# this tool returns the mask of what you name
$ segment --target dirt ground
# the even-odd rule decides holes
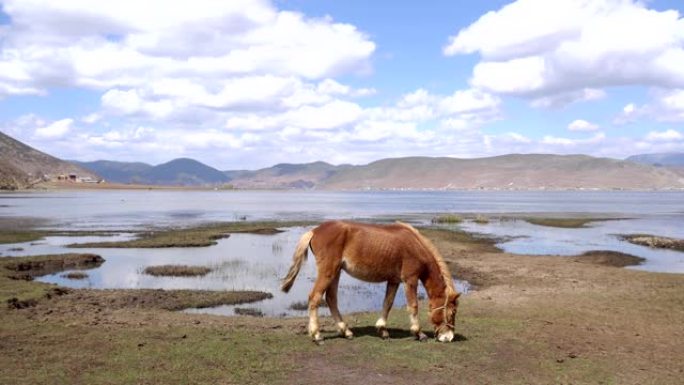
[[[614,267],[636,262],[620,255],[599,252],[573,257],[511,255],[497,250],[489,242],[461,233],[439,230],[422,230],[435,244],[448,262],[455,277],[473,282],[475,289],[462,298],[456,328],[456,342],[445,344],[413,341],[408,332],[408,317],[404,309],[393,309],[389,319],[390,341],[381,340],[373,327],[378,313],[346,314],[346,318],[356,336],[352,341],[337,337],[332,320],[323,318],[325,342],[321,347],[311,343],[306,333],[306,319],[298,318],[227,317],[191,314],[163,310],[166,300],[153,293],[150,301],[132,291],[70,290],[23,309],[0,308],[0,384],[269,384],[273,383],[296,384],[501,384],[681,384],[684,373],[684,275],[652,273]],[[422,304],[421,313],[423,328],[430,330]],[[29,282],[24,290],[33,290],[44,284]]]

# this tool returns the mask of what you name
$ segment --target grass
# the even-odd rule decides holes
[[[65,290],[56,288],[55,286],[38,282],[32,282],[33,278],[43,274],[55,273],[67,269],[94,267],[105,261],[101,257],[91,254],[63,254],[61,255],[49,255],[25,257],[0,257],[0,302],[5,303],[10,307],[21,308],[32,306],[36,304],[41,300],[65,293]]]
[[[45,233],[43,232],[31,230],[27,230],[23,231],[0,231],[0,244],[9,244],[31,242],[39,240],[45,237]]]
[[[621,237],[631,243],[643,246],[651,247],[656,248],[677,250],[680,251],[684,251],[684,240],[680,239],[658,236],[646,234],[633,234],[621,236]]]
[[[86,279],[90,276],[86,273],[82,272],[70,272],[68,273],[64,274],[61,276],[67,279],[78,280],[80,280]]]
[[[236,307],[234,311],[236,315],[246,316],[259,317],[263,317],[264,313],[260,310],[256,308],[252,308]]]
[[[123,241],[107,242],[82,243],[69,245],[69,247],[80,248],[159,248],[182,247],[205,247],[215,245],[219,239],[226,238],[232,233],[245,233],[269,235],[280,232],[279,227],[306,226],[310,222],[227,222],[200,226],[191,228],[158,230],[140,233],[140,237],[136,239]]]
[[[604,219],[588,218],[524,218],[525,221],[532,224],[540,226],[552,227],[561,228],[585,228],[587,224],[596,221],[602,220]]]
[[[473,220],[474,223],[481,224],[488,224],[490,221],[488,217],[481,215],[477,215]]]
[[[453,224],[460,223],[464,220],[461,216],[454,214],[443,214],[445,215],[440,215],[432,218],[431,222],[434,224]]]
[[[93,231],[79,230],[74,231],[54,230],[44,230],[27,229],[23,230],[14,230],[6,231],[4,230],[0,232],[0,244],[9,244],[31,242],[41,240],[48,236],[68,236],[72,237],[85,236],[112,236],[123,233],[127,233],[134,232],[129,230],[123,231],[107,231],[97,230]]]
[[[207,267],[201,266],[175,265],[160,265],[158,266],[149,266],[144,269],[142,273],[154,276],[188,277],[193,276],[204,276],[213,270]]]
[[[308,302],[306,301],[296,301],[298,302],[293,302],[289,307],[290,310],[299,311],[304,311],[308,310]],[[323,308],[327,307],[327,303],[324,299],[319,302],[319,308]]]
[[[344,314],[356,337],[351,341],[338,337],[331,317],[320,317],[326,343],[319,347],[309,341],[304,318],[238,318],[168,312],[161,309],[179,309],[219,294],[199,294],[195,291],[128,290],[75,290],[51,300],[40,297],[40,306],[19,310],[0,307],[0,383],[15,384],[265,384],[316,384],[332,378],[347,383],[435,384],[440,383],[595,384],[680,383],[684,350],[678,338],[684,318],[684,279],[678,274],[656,274],[574,262],[572,258],[518,256],[500,252],[489,239],[442,229],[420,229],[440,249],[446,260],[498,278],[490,285],[462,297],[456,324],[457,343],[415,342],[408,333],[408,316],[403,309],[395,308],[389,317],[390,341],[378,338],[374,326],[378,313]],[[19,298],[54,289],[52,285],[8,278],[17,271],[6,269],[7,257],[0,260],[0,291],[13,290]],[[424,301],[419,312],[422,326],[430,333]]]

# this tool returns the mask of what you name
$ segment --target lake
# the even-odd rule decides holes
[[[645,233],[684,238],[684,192],[519,192],[515,191],[497,192],[402,192],[234,191],[71,191],[0,194],[0,220],[17,217],[38,219],[44,228],[55,229],[116,230],[122,233],[114,237],[50,237],[38,242],[0,246],[0,254],[13,256],[73,252],[64,245],[68,243],[131,238],[133,231],[151,227],[186,226],[215,221],[255,220],[306,220],[319,221],[336,218],[386,221],[398,219],[426,225],[435,214],[448,212],[482,214],[491,219],[486,225],[467,220],[455,225],[444,225],[503,239],[498,246],[509,252],[528,254],[574,255],[591,250],[616,250],[647,258],[646,264],[633,268],[655,271],[684,273],[684,253],[633,245],[621,240],[616,234]],[[84,280],[70,280],[62,277],[62,273],[43,277],[39,280],[74,287],[115,288],[145,288],[233,290],[261,290],[273,293],[275,298],[242,307],[254,307],[271,316],[305,314],[288,308],[294,302],[305,301],[315,273],[314,263],[309,260],[289,295],[278,292],[279,281],[286,273],[297,240],[306,228],[291,228],[277,235],[234,234],[214,246],[203,248],[139,249],[77,249],[102,255],[107,261],[101,267],[88,271],[89,277]],[[347,276],[341,280],[340,309],[344,312],[381,309],[384,285],[362,283]],[[584,229],[563,229],[533,225],[522,220],[512,219],[510,214],[606,217],[623,219],[594,222]],[[199,278],[152,277],[141,273],[145,266],[161,264],[186,264],[210,266],[214,269],[209,275]],[[233,307],[220,307],[201,311],[222,314],[233,314]],[[394,306],[402,306],[404,299],[400,292]],[[467,291],[467,283],[457,282],[461,290]]]

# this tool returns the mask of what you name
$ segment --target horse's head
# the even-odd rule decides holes
[[[431,312],[430,317],[435,329],[435,337],[441,342],[451,342],[454,337],[454,329],[455,321],[458,305],[458,298],[460,297],[460,293],[452,292],[447,294],[443,297],[444,303],[434,303],[430,301]],[[443,298],[435,298],[437,302]]]

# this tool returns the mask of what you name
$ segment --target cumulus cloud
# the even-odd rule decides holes
[[[647,134],[645,138],[646,141],[657,142],[666,142],[679,141],[684,140],[684,135],[678,131],[673,129],[667,129],[669,130],[658,132],[660,131],[652,131]]]
[[[103,90],[118,89],[124,90],[144,87],[151,82],[174,80],[185,81],[207,88],[214,87],[214,80],[272,75],[261,80],[277,82],[288,77],[311,80],[323,79],[345,73],[368,71],[370,57],[376,45],[353,25],[334,22],[331,18],[308,18],[299,13],[278,10],[267,1],[236,1],[224,2],[209,0],[184,1],[150,0],[143,4],[134,0],[120,0],[115,8],[102,2],[31,0],[5,0],[2,7],[11,19],[11,24],[5,26],[0,44],[0,92],[6,94],[45,93],[53,86],[78,86]],[[221,92],[207,91],[220,99]]]
[[[684,87],[684,21],[677,11],[658,11],[647,8],[647,3],[633,0],[559,0],[555,1],[537,0],[518,0],[496,11],[489,12],[474,23],[451,36],[443,51],[445,55],[480,53],[482,60],[474,67],[471,84],[475,87],[491,92],[526,97],[534,100],[538,106],[551,106],[583,100],[594,100],[603,96],[601,89],[605,87],[636,84],[671,88]]]
[[[567,128],[571,131],[595,131],[599,129],[599,125],[592,123],[582,119],[577,119],[570,123]]]

